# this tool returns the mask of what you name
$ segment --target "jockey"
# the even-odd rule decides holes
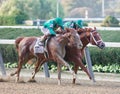
[[[84,27],[83,26],[83,21],[82,20],[78,20],[76,21],[66,22],[64,25],[64,27],[68,28],[72,28],[76,29]]]
[[[44,42],[47,38],[49,36],[55,36],[57,32],[58,34],[61,30],[62,32],[64,28],[63,26],[63,22],[62,18],[58,17],[57,18],[51,19],[45,22],[43,28],[41,28],[41,30],[43,33],[44,34],[41,39],[41,42]],[[60,29],[58,33],[57,29]]]
[[[45,22],[42,28],[41,29],[42,33],[44,34],[40,39],[38,38],[34,47],[34,53],[39,53],[39,51],[42,51],[40,53],[44,53],[45,51],[46,50],[46,53],[47,52],[46,48],[45,50],[43,46],[44,46],[44,43],[46,39],[50,36],[56,36],[56,34],[61,33],[64,31],[63,22],[61,18],[57,17],[58,18],[51,19]],[[38,49],[40,48],[43,50]],[[48,57],[47,54],[46,57]]]

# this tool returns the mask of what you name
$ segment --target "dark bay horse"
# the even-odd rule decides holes
[[[81,46],[81,41],[78,34],[76,30],[72,29],[66,29],[66,32],[65,33],[55,37],[52,37],[49,41],[47,45],[47,50],[49,54],[49,56],[47,59],[44,55],[44,53],[37,53],[35,54],[33,49],[34,49],[35,42],[37,41],[38,37],[21,37],[16,39],[15,42],[16,47],[18,54],[18,66],[17,70],[13,73],[11,73],[11,76],[15,75],[16,73],[17,75],[16,83],[17,82],[19,81],[19,77],[23,62],[24,63],[26,63],[26,62],[34,57],[38,58],[37,59],[35,70],[33,74],[32,79],[34,79],[35,75],[38,71],[39,67],[44,63],[46,62],[44,61],[52,60],[56,62],[57,62],[58,65],[62,65],[67,66],[73,75],[74,76],[75,74],[71,69],[69,64],[63,59],[66,53],[65,46],[69,45],[70,47],[74,47],[78,49],[80,49],[82,45]],[[60,80],[61,80],[58,74],[58,84],[60,84]],[[58,72],[59,74],[59,70],[58,68]]]
[[[66,53],[65,60],[68,61],[69,61],[74,63],[74,70],[75,74],[77,74],[78,68],[81,67],[81,68],[85,73],[86,71],[86,73],[91,80],[91,77],[87,69],[82,62],[82,61],[84,54],[84,50],[86,46],[90,43],[90,44],[98,46],[101,50],[102,49],[105,47],[105,44],[102,39],[100,34],[97,32],[96,28],[92,29],[94,28],[85,28],[83,29],[79,29],[77,30],[81,40],[83,44],[83,45],[82,49],[77,49],[74,47],[68,47],[67,45],[66,49]],[[75,84],[75,82],[76,78],[73,79],[73,84]]]

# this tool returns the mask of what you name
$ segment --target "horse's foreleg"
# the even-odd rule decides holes
[[[73,78],[75,78],[76,77],[74,72],[72,70],[70,66],[67,62],[63,60],[64,59],[59,56],[60,55],[55,55],[58,56],[56,58],[57,62],[69,68],[70,72],[73,74]]]
[[[56,58],[58,63],[59,63],[69,68],[70,72],[73,73],[73,72],[70,66],[67,62],[63,60],[64,59],[59,56],[59,55],[55,55],[58,56]]]
[[[87,76],[88,74],[89,79],[91,79],[91,77],[87,69],[82,62],[81,58],[79,56],[76,58],[74,58],[73,62],[74,62],[81,67],[81,68],[85,73],[86,71]],[[74,71],[77,72],[78,68],[77,70],[77,66],[74,67],[76,67]]]
[[[77,76],[77,73],[79,66],[75,64],[74,65],[74,71]],[[76,78],[73,78],[73,84],[75,84]]]
[[[58,74],[58,85],[62,84],[61,83],[61,64],[59,63],[57,64]]]

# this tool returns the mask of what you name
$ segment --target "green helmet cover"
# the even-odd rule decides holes
[[[63,27],[63,23],[62,18],[59,17],[55,18],[56,25],[57,24],[62,27]]]
[[[83,21],[81,20],[77,20],[76,23],[81,29],[83,26]]]

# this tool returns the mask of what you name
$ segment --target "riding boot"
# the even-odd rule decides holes
[[[41,37],[40,40],[43,44],[47,38],[47,35],[45,35]]]
[[[41,37],[40,40],[42,44],[43,44],[45,48],[44,49],[44,54],[47,59],[49,57],[48,54],[47,50],[45,46],[45,42],[48,36],[49,35],[45,35]]]

